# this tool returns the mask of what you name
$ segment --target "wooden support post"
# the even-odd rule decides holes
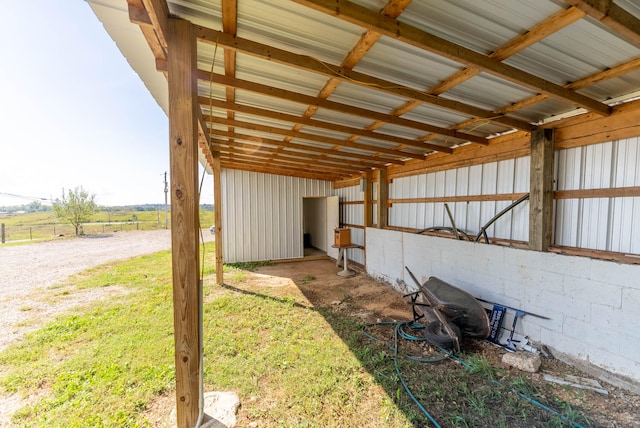
[[[364,218],[363,223],[364,227],[371,227],[373,224],[373,184],[372,180],[373,176],[371,170],[367,170],[367,171],[363,173],[363,178],[365,182],[364,195],[363,194],[364,206]]]
[[[223,225],[222,220],[221,166],[220,152],[214,152],[213,157],[214,194],[214,202],[215,240],[216,264],[216,281],[218,285],[222,285],[224,283],[223,272],[223,252],[222,229]]]
[[[172,253],[175,354],[177,428],[195,427],[199,415],[200,365],[200,322],[201,284],[199,278],[199,219],[198,164],[197,84],[196,79],[196,40],[190,22],[179,19],[169,19],[167,39],[168,43],[169,130],[170,146],[171,229]]]
[[[363,173],[364,185],[364,192],[363,196],[364,204],[364,217],[363,221],[364,231],[364,243],[365,248],[364,255],[364,265],[366,269],[366,247],[367,227],[371,227],[373,223],[373,175],[370,169]]]
[[[538,251],[547,251],[552,243],[553,200],[554,142],[554,129],[542,129],[532,132],[531,137],[530,196],[529,203],[530,208],[529,231],[529,248]]]
[[[381,168],[378,170],[379,174],[377,197],[377,228],[384,228],[388,226],[388,193],[387,172],[387,168]]]

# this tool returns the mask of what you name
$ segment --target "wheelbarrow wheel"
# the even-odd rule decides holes
[[[453,338],[449,336],[445,329],[439,321],[433,321],[426,325],[424,331],[424,335],[427,341],[434,345],[450,350],[454,348],[454,343]],[[461,336],[461,330],[456,324],[449,322],[448,325],[459,340]]]

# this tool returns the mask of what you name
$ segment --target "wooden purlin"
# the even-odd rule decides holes
[[[425,123],[407,119],[351,105],[302,94],[292,91],[250,81],[216,74],[212,75],[208,72],[199,69],[196,73],[200,80],[238,89],[240,89],[297,103],[312,105],[330,110],[362,117],[373,120],[377,120],[399,126],[437,134],[457,139],[463,142],[471,142],[483,145],[489,144],[484,137],[460,132]],[[167,63],[158,59],[156,66],[159,71],[164,71]],[[206,105],[204,99],[201,104]]]
[[[636,46],[640,48],[640,19],[633,15],[611,0],[566,0],[567,2],[580,9],[593,18],[599,21]]]
[[[350,168],[322,161],[315,161],[312,159],[307,159],[293,156],[289,157],[287,152],[282,152],[282,156],[275,160],[269,160],[269,156],[273,154],[276,150],[264,150],[248,151],[238,147],[238,142],[234,142],[227,145],[213,143],[212,147],[221,153],[226,153],[231,154],[239,158],[244,158],[255,161],[262,161],[266,163],[270,162],[276,165],[291,167],[301,166],[303,170],[307,170],[312,167],[315,171],[322,172],[326,172],[338,175],[347,175],[355,173],[359,173],[359,167],[354,167]]]
[[[348,147],[360,150],[367,151],[374,153],[383,153],[401,159],[411,158],[423,160],[426,153],[419,154],[404,152],[397,150],[383,148],[340,139],[313,134],[293,131],[284,128],[280,128],[236,120],[231,120],[218,118],[217,123],[239,128],[263,132],[273,135],[283,135],[304,140],[318,142],[324,144],[334,144],[343,147]]]
[[[381,166],[388,164],[404,165],[406,163],[400,160],[376,157],[343,151],[339,152],[331,148],[320,148],[316,146],[310,146],[294,143],[284,143],[280,140],[276,140],[248,135],[247,134],[231,133],[227,131],[212,131],[211,134],[227,138],[233,140],[240,140],[252,143],[267,144],[276,147],[280,150],[288,149],[304,151],[312,151],[325,154],[337,158],[338,160],[346,158],[359,159],[359,163],[364,167]]]
[[[397,20],[380,15],[363,6],[344,0],[339,3],[339,8],[333,0],[292,0],[298,3],[368,29],[373,29],[389,37],[399,40],[412,46],[432,52],[467,66],[476,68],[529,89],[547,94],[566,103],[579,106],[602,115],[610,115],[610,108],[605,104],[529,73],[496,60]]]
[[[218,44],[228,49],[235,49],[240,52],[261,58],[270,61],[329,77],[329,81],[319,93],[319,98],[326,99],[330,90],[334,90],[339,82],[345,81],[371,89],[414,100],[421,104],[429,104],[444,109],[471,116],[483,118],[489,118],[497,123],[523,130],[533,130],[536,126],[527,122],[504,116],[497,116],[490,111],[457,100],[444,98],[431,94],[427,91],[422,91],[393,82],[352,70],[344,66],[336,66],[305,55],[297,54],[242,38],[229,36],[217,31],[203,27],[198,27],[199,40],[213,44]]]
[[[453,149],[447,147],[431,144],[387,134],[371,131],[319,120],[308,117],[300,116],[263,109],[256,107],[221,101],[217,100],[213,100],[212,105],[217,108],[268,118],[280,121],[291,122],[297,125],[302,125],[315,128],[326,129],[344,133],[366,137],[384,142],[395,143],[401,146],[415,147],[423,149],[427,149],[449,154],[453,153]],[[204,120],[208,120],[206,116]]]

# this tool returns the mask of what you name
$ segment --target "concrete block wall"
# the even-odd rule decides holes
[[[580,257],[538,252],[372,228],[367,228],[366,257],[368,274],[404,292],[413,291],[417,288],[405,269],[407,265],[419,280],[435,276],[469,292],[476,297],[510,306],[552,318],[548,320],[527,316],[521,317],[515,332],[526,335],[533,341],[550,347],[577,360],[586,362],[640,383],[640,269],[640,265],[629,265]],[[505,325],[510,327],[511,323],[508,319]]]

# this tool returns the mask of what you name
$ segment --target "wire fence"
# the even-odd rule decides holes
[[[64,236],[75,236],[75,228],[68,224],[57,223],[55,224],[9,226],[2,223],[0,233],[0,242],[7,243],[19,241],[36,240],[44,240]],[[79,232],[84,235],[97,234],[102,234],[126,231],[147,230],[154,230],[165,229],[165,222],[151,222],[137,221],[135,222],[87,223],[82,225]]]

